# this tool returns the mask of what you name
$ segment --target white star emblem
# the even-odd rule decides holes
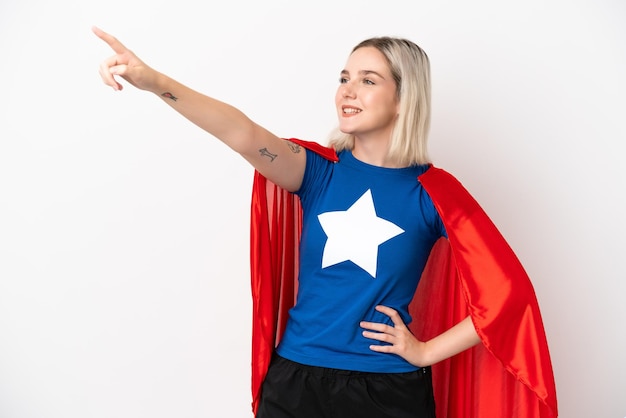
[[[404,232],[405,231],[393,223],[377,216],[375,209],[371,191],[367,190],[348,210],[328,212],[317,215],[321,225],[328,238],[324,248],[322,260],[322,269],[346,261],[351,261],[369,273],[372,277],[376,277],[378,250],[379,245]]]

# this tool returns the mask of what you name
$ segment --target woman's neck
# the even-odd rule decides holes
[[[352,153],[355,158],[365,163],[376,166],[390,168],[399,168],[398,165],[388,160],[388,153],[389,141],[375,140],[366,140],[355,138],[354,147]]]

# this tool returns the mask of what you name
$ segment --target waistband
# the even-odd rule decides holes
[[[285,358],[274,352],[271,362],[284,367],[289,367],[304,371],[312,375],[320,377],[368,377],[387,376],[391,375],[396,376],[414,376],[418,377],[425,376],[430,376],[431,372],[431,367],[429,366],[420,368],[414,371],[406,372],[380,373],[382,372],[367,372],[350,370],[329,368],[303,364]]]

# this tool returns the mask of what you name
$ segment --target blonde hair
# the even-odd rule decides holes
[[[388,151],[388,159],[401,166],[425,164],[430,162],[427,149],[427,140],[430,123],[431,101],[430,66],[428,57],[424,51],[414,43],[406,39],[387,37],[377,37],[364,40],[353,48],[352,52],[364,47],[374,47],[384,55],[396,84],[396,90],[399,101],[399,114],[391,136],[390,145]],[[342,133],[337,128],[330,138],[329,145],[339,152],[346,149],[354,149],[354,136]]]

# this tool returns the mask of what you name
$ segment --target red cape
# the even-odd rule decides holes
[[[413,319],[411,329],[420,340],[429,340],[470,315],[482,343],[432,367],[437,418],[557,418],[557,399],[552,367],[540,311],[532,285],[521,263],[490,219],[467,191],[454,177],[443,170],[432,166],[417,178],[431,197],[448,233],[448,239],[440,239],[434,246],[410,308]],[[284,331],[289,310],[294,304],[297,290],[298,248],[301,225],[301,210],[298,197],[276,186],[256,172],[254,181],[251,214],[251,259],[253,310],[252,360],[252,408],[256,415],[261,388],[273,351]],[[334,162],[339,160],[334,150],[315,143],[290,139]]]

